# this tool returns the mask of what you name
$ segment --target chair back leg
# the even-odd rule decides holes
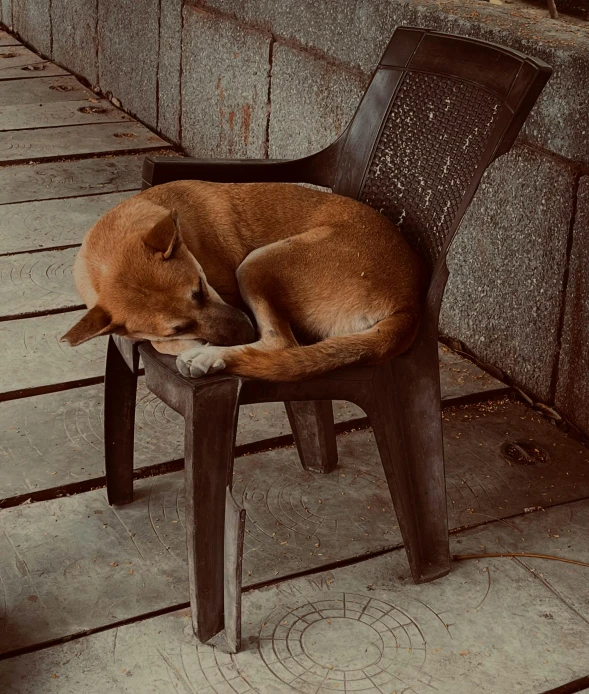
[[[110,505],[120,505],[133,502],[133,472],[135,413],[139,357],[136,345],[128,341],[120,343],[111,335],[108,343],[105,373],[104,406],[104,435],[107,496]]]
[[[437,340],[424,339],[406,354],[379,366],[373,381],[374,386],[369,407],[369,415],[399,523],[414,583],[431,581],[449,573],[449,548],[442,429]]]
[[[198,639],[205,644],[215,638],[214,644],[228,651],[237,648],[238,628],[235,624],[227,625],[227,631],[232,643],[223,646],[225,622],[225,550],[226,536],[225,532],[227,490],[231,488],[236,427],[238,418],[241,381],[235,377],[211,381],[207,387],[200,386],[192,391],[185,412],[185,449],[186,517],[190,599],[194,631]],[[234,568],[226,579],[236,584],[241,558],[241,546],[227,553],[230,559],[237,552],[238,557],[230,560]],[[235,531],[228,533],[238,545],[242,540],[240,527],[241,517],[234,513],[228,518]],[[239,608],[228,607],[228,616],[233,620],[239,619]],[[238,598],[236,586],[234,600]]]
[[[332,401],[286,401],[285,406],[288,417],[302,465],[307,470],[322,473],[332,472],[337,466],[338,458]]]

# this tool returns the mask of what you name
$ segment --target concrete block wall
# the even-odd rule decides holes
[[[0,0],[2,20],[36,48],[118,99],[125,109],[195,156],[296,158],[328,145],[345,128],[396,25],[417,25],[490,40],[542,58],[554,67],[554,74],[511,153],[491,166],[462,225],[449,258],[451,273],[441,316],[441,332],[460,341],[479,358],[498,367],[534,398],[554,406],[589,434],[589,281],[586,277],[589,226],[589,30],[583,26],[550,20],[544,10],[510,5],[497,6],[475,0],[282,0]]]

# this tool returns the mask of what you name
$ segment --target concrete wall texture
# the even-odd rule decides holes
[[[543,11],[505,5],[501,7],[473,0],[143,0],[0,0],[0,20],[41,52],[117,98],[126,110],[195,156],[296,158],[328,145],[345,128],[396,25],[417,25],[490,40],[544,58],[555,71],[512,152],[491,166],[462,225],[449,258],[451,273],[441,316],[441,332],[459,340],[479,358],[498,367],[536,399],[555,406],[585,432],[589,432],[589,200],[589,30],[580,26],[549,20]]]

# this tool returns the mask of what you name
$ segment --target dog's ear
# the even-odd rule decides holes
[[[115,327],[112,323],[110,315],[105,310],[98,306],[94,306],[59,340],[68,343],[72,346],[76,346],[92,338],[102,335],[110,334],[114,331]]]
[[[170,258],[180,245],[182,240],[181,239],[177,212],[173,210],[160,220],[144,235],[143,239],[144,243],[153,249],[162,253],[164,259]]]

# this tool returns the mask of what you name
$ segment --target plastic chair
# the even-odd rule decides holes
[[[192,615],[196,637],[234,652],[239,648],[242,538],[246,512],[235,506],[230,493],[236,425],[240,404],[284,401],[303,467],[328,474],[338,464],[331,400],[350,400],[364,409],[370,419],[395,508],[414,582],[427,582],[446,575],[450,565],[445,488],[438,353],[438,315],[448,272],[446,261],[447,249],[489,163],[508,151],[551,74],[551,68],[539,60],[487,42],[408,27],[395,30],[352,121],[342,135],[325,150],[298,160],[206,160],[147,157],[143,172],[145,187],[185,179],[225,182],[290,182],[316,184],[371,205],[395,222],[429,267],[431,278],[418,336],[408,352],[381,365],[353,367],[300,383],[268,383],[219,374],[196,380],[179,375],[173,358],[160,355],[146,342],[139,346],[119,337],[110,337],[105,380],[105,430],[107,487],[110,504],[123,504],[132,501],[134,414],[139,352],[143,360],[148,388],[185,418],[186,518]]]

